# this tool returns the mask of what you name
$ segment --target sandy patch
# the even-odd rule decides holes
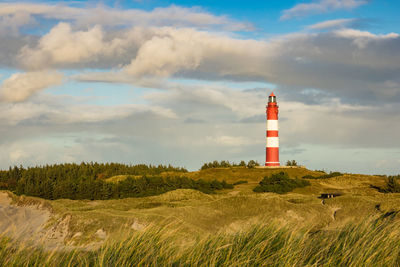
[[[144,229],[146,226],[147,225],[140,223],[136,218],[131,226],[131,229],[138,231]]]
[[[12,204],[12,200],[6,192],[0,192],[0,235],[4,235],[13,239],[25,242],[30,242],[37,244],[43,245],[47,248],[54,248],[64,246],[64,239],[69,233],[69,226],[70,216],[68,215],[54,223],[50,225],[48,223],[51,216],[51,212],[40,204],[32,205],[18,205]]]
[[[105,239],[107,237],[107,233],[102,229],[98,229],[95,234],[96,234],[97,237],[101,239]]]
[[[50,217],[50,213],[48,210],[40,208],[37,206],[20,206],[12,205],[8,194],[4,192],[0,192],[0,233],[18,239],[33,239],[44,230],[45,224]]]

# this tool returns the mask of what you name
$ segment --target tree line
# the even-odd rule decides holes
[[[194,180],[186,177],[176,176],[169,176],[165,177],[159,176],[144,176],[137,178],[129,177],[116,183],[108,182],[102,179],[85,177],[64,179],[54,181],[49,179],[33,180],[28,180],[22,179],[18,184],[15,193],[19,195],[23,194],[26,195],[39,197],[47,199],[59,199],[63,198],[74,199],[104,200],[109,199],[115,199],[131,197],[141,197],[157,195],[170,191],[178,189],[194,189],[206,193],[212,193],[216,190],[220,190],[226,188],[233,188],[233,185],[229,184],[224,181],[220,182],[215,180],[214,181]]]
[[[122,174],[127,175],[158,175],[164,172],[180,172],[184,173],[188,171],[184,168],[162,165],[144,165],[146,164],[131,165],[116,163],[100,163],[94,162],[87,163],[83,162],[80,164],[71,163],[65,164],[59,164],[31,167],[27,168],[15,166],[5,170],[0,171],[0,189],[7,189],[12,191],[16,190],[18,183],[23,180],[26,181],[36,181],[40,183],[47,180],[52,181],[58,181],[84,178],[89,179],[106,179],[113,176]]]
[[[238,167],[242,167],[253,168],[256,166],[260,166],[260,165],[257,161],[251,160],[247,163],[244,161],[243,160],[238,163],[231,162],[223,160],[221,161],[214,160],[213,162],[204,163],[201,168],[201,170],[216,168],[221,168]]]
[[[141,165],[127,165],[115,163],[100,164],[98,163],[82,163],[80,164],[61,164],[41,166],[26,168],[16,166],[7,170],[0,171],[0,189],[4,189],[12,191],[19,195],[26,195],[39,197],[47,199],[58,199],[62,198],[77,199],[104,199],[147,196],[160,194],[169,191],[182,188],[195,189],[207,193],[226,188],[233,188],[233,185],[229,184],[224,181],[214,181],[194,180],[180,175],[160,176],[164,172],[177,172],[186,173],[187,169],[161,165],[156,166],[140,164]],[[113,176],[122,174],[129,175],[125,180],[115,183],[107,182],[106,179]],[[133,179],[132,175],[141,177]]]

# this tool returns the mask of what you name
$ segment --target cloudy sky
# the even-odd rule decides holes
[[[0,168],[16,165],[32,166],[38,164],[85,161],[166,164],[184,166],[191,170],[198,169],[203,163],[217,159],[235,161],[254,159],[265,162],[265,111],[266,97],[272,90],[277,95],[280,107],[280,128],[281,162],[294,159],[312,169],[337,170],[347,172],[381,174],[400,173],[400,2],[396,0],[301,0],[275,1],[244,0],[222,1],[208,0],[202,1],[121,0],[96,2],[92,1],[0,2]]]

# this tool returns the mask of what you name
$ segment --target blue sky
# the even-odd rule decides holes
[[[174,164],[197,170],[205,161],[220,160],[239,161],[253,159],[263,162],[265,151],[265,96],[272,91],[276,92],[280,106],[280,128],[281,162],[294,159],[310,168],[363,173],[400,173],[400,143],[396,141],[400,125],[400,72],[399,1],[380,0],[224,1],[50,1],[0,2],[0,168],[22,164],[27,166],[50,163],[89,161],[164,164]]]

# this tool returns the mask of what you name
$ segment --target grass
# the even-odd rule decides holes
[[[182,232],[186,235],[202,235],[213,234],[223,229],[233,232],[241,229],[244,225],[263,222],[263,215],[272,218],[279,218],[284,221],[303,224],[316,221],[320,228],[330,225],[342,224],[350,220],[356,220],[377,213],[375,206],[380,204],[380,209],[385,212],[395,210],[400,204],[399,195],[393,194],[389,195],[380,193],[375,189],[371,188],[371,184],[382,187],[386,184],[385,178],[365,175],[347,175],[325,179],[309,179],[311,185],[304,188],[298,188],[284,195],[279,195],[272,193],[254,193],[253,190],[264,177],[283,170],[293,178],[315,173],[304,168],[294,169],[268,169],[222,168],[186,173],[192,179],[217,180],[227,180],[230,184],[242,181],[248,182],[236,185],[234,189],[227,189],[212,195],[204,194],[198,191],[187,189],[176,190],[161,195],[149,197],[91,201],[62,199],[50,201],[32,197],[17,196],[10,194],[15,203],[19,205],[29,205],[36,204],[49,209],[52,213],[52,223],[56,223],[67,216],[71,217],[68,225],[69,231],[65,241],[67,245],[71,242],[75,245],[84,244],[89,241],[96,238],[95,232],[102,228],[110,236],[117,236],[122,225],[131,226],[136,220],[144,225],[155,224],[161,227],[168,223],[176,221],[182,224]],[[341,197],[329,200],[323,205],[318,197],[321,193],[339,191],[343,193]],[[336,213],[337,218],[342,219],[331,223],[333,210],[340,209]],[[76,233],[82,233],[82,236],[74,237]]]
[[[308,174],[308,175],[303,176],[303,178],[310,179],[324,179],[331,178],[339,176],[342,176],[343,174],[339,172],[331,172],[328,174],[324,173],[321,175],[316,177],[312,175]]]
[[[357,224],[348,224],[340,230],[312,232],[309,228],[301,228],[275,223],[254,225],[245,230],[233,234],[221,233],[210,235],[183,243],[176,240],[176,231],[170,231],[165,228],[150,227],[143,231],[137,232],[120,241],[108,241],[96,251],[75,250],[65,251],[49,251],[21,244],[15,244],[3,238],[0,242],[0,266],[7,266],[314,266],[396,266],[400,264],[400,238],[399,234],[400,222],[392,217],[374,217]]]
[[[320,173],[302,169],[268,169],[224,168],[204,170],[184,174],[192,179],[221,180],[238,184],[232,189],[226,189],[211,195],[188,189],[174,190],[158,196],[94,201],[61,199],[51,201],[38,198],[10,195],[14,202],[20,205],[39,205],[51,210],[53,224],[69,215],[68,233],[64,244],[67,250],[58,251],[43,249],[25,244],[19,244],[1,239],[0,244],[0,266],[104,266],[123,265],[174,266],[205,265],[236,266],[305,266],[364,266],[388,266],[399,265],[400,221],[397,215],[400,205],[400,194],[384,194],[370,186],[385,187],[388,180],[384,177],[350,174],[322,179],[308,179],[310,186],[295,189],[283,195],[272,193],[253,193],[253,189],[266,176],[284,171],[292,178],[300,178],[306,175],[320,176]],[[108,240],[97,250],[88,250],[87,244],[94,241],[101,245],[95,233],[102,228],[107,234]],[[322,193],[341,191],[343,196],[323,201],[317,197]],[[136,222],[145,226],[145,230],[133,231],[130,226]],[[76,233],[82,233],[81,237],[74,237]],[[76,249],[75,245],[85,249]]]

